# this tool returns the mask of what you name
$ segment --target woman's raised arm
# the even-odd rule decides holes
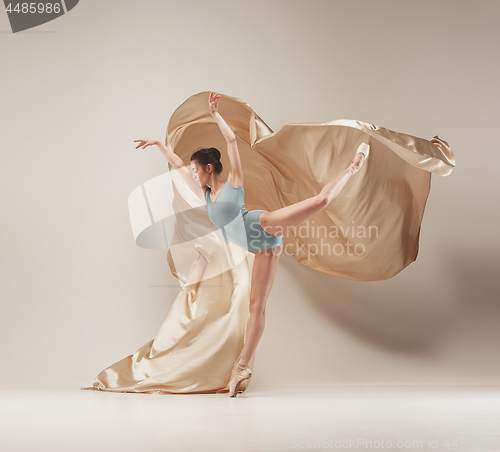
[[[141,148],[143,149],[149,146],[156,145],[175,170],[179,171],[179,173],[190,188],[198,197],[201,193],[203,193],[201,185],[195,179],[190,168],[188,169],[180,157],[176,154],[174,152],[168,143],[164,144],[159,140],[155,138],[146,138],[144,139],[134,140],[134,142],[139,142],[135,149]]]
[[[165,145],[159,140],[155,138],[146,138],[144,139],[134,140],[134,142],[139,142],[139,145],[136,146],[136,149],[140,148],[144,149],[149,146],[153,145],[157,145],[160,150],[165,157],[169,162],[175,169],[179,169],[186,166],[185,165],[181,158],[174,153],[169,144]]]
[[[227,143],[228,154],[230,162],[230,170],[228,174],[228,181],[231,186],[237,188],[243,185],[244,181],[242,168],[235,134],[221,116],[217,110],[218,106],[218,100],[221,96],[219,94],[211,92],[209,99],[209,109],[212,116],[217,123]]]

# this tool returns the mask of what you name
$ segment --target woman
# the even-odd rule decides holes
[[[171,304],[154,338],[123,358],[104,368],[94,379],[91,387],[80,388],[88,390],[150,394],[212,394],[227,393],[232,371],[243,348],[245,337],[245,329],[249,313],[250,286],[254,255],[241,248],[227,245],[219,231],[214,231],[206,210],[206,204],[201,187],[192,177],[190,167],[179,170],[172,169],[134,188],[128,198],[130,219],[135,243],[143,249],[168,249],[167,260],[172,275],[183,287],[171,300]],[[240,392],[244,392],[251,382],[247,379],[240,387]],[[213,129],[219,132],[215,123]]]
[[[259,210],[247,211],[244,204],[243,173],[235,134],[220,115],[218,109],[219,94],[211,92],[208,101],[209,110],[225,138],[231,167],[226,182],[221,178],[222,166],[220,160],[221,154],[216,148],[200,149],[191,155],[191,166],[193,177],[202,187],[207,203],[208,214],[212,222],[221,229],[228,240],[240,245],[247,245],[246,249],[255,254],[251,283],[249,315],[246,331],[247,333],[243,349],[233,370],[229,384],[230,396],[235,398],[243,381],[250,378],[252,374],[249,364],[253,356],[263,332],[265,323],[265,306],[275,277],[277,266],[283,247],[282,236],[325,208],[340,192],[352,175],[358,171],[369,154],[369,145],[364,142],[360,145],[351,164],[325,186],[317,195],[291,205],[272,211]],[[172,150],[155,139],[142,139],[136,148],[157,144],[171,164],[186,175],[187,170],[182,160]],[[241,226],[235,228],[234,224]]]

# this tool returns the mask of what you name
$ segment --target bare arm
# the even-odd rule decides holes
[[[240,157],[235,134],[221,116],[217,110],[218,106],[218,100],[221,96],[212,92],[209,98],[209,105],[210,113],[217,123],[227,143],[228,154],[230,162],[230,170],[228,176],[228,181],[230,185],[237,188],[243,185],[244,181]]]
[[[159,140],[155,138],[146,138],[144,139],[134,140],[134,142],[139,142],[135,149],[141,148],[143,149],[149,146],[156,145],[175,170],[177,170],[184,180],[195,194],[198,194],[201,188],[198,182],[194,180],[190,169],[187,168],[181,158],[175,154],[169,144],[164,144]]]
[[[185,167],[184,163],[180,157],[175,154],[168,143],[165,145],[159,140],[155,138],[145,138],[147,139],[134,140],[134,142],[140,142],[140,144],[136,146],[136,149],[141,148],[143,149],[149,146],[153,145],[157,145],[160,150],[165,157],[174,168],[179,169]]]

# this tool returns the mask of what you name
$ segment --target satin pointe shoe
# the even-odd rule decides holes
[[[230,397],[236,397],[240,386],[243,381],[251,378],[252,374],[251,370],[247,367],[243,367],[237,364],[236,367],[236,371],[232,377],[229,383],[229,393]]]
[[[370,146],[366,143],[362,143],[358,148],[358,149],[349,168],[350,168],[351,172],[352,175],[356,173],[362,166],[364,162],[368,157],[370,149]],[[363,155],[363,157],[358,157],[359,154]]]

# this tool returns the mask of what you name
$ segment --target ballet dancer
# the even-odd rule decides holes
[[[337,197],[350,178],[359,170],[369,154],[370,146],[365,142],[359,146],[351,164],[332,180],[326,184],[317,195],[296,203],[273,211],[259,210],[247,211],[244,204],[243,173],[235,134],[218,112],[218,101],[221,97],[218,93],[210,92],[208,103],[210,113],[218,125],[226,141],[230,165],[227,181],[220,176],[222,171],[221,154],[216,148],[199,149],[191,155],[191,165],[192,177],[201,185],[207,204],[208,215],[213,224],[221,229],[235,217],[230,209],[218,208],[217,203],[236,205],[240,210],[246,235],[247,250],[255,255],[251,280],[249,315],[246,327],[246,337],[242,352],[232,371],[229,383],[229,397],[236,397],[242,382],[252,377],[252,372],[248,364],[256,349],[264,330],[265,322],[265,307],[275,276],[278,263],[283,247],[282,236],[327,207],[332,200]],[[156,138],[137,140],[141,143],[136,148],[157,145],[171,164],[177,169],[188,171],[183,162],[172,150],[169,145],[164,145]]]

